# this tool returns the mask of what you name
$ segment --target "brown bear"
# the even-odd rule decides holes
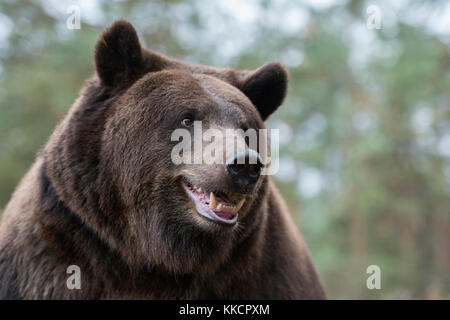
[[[142,47],[133,26],[124,20],[118,20],[101,34],[95,46],[96,75],[87,81],[78,98],[64,119],[58,126],[13,195],[3,213],[0,228],[0,298],[7,299],[322,299],[325,295],[307,249],[270,177],[259,173],[264,164],[238,163],[235,153],[223,164],[175,164],[171,159],[171,151],[177,142],[171,140],[171,133],[177,128],[192,129],[194,121],[202,121],[204,128],[225,128],[260,129],[265,127],[264,120],[281,105],[287,90],[287,72],[279,63],[268,63],[253,71],[236,70],[189,64],[165,57]],[[79,286],[74,288],[68,285],[71,274],[69,265],[79,269]]]

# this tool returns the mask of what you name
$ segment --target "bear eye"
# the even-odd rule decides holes
[[[187,117],[185,118],[181,121],[181,124],[186,127],[190,127],[194,124],[194,120],[193,122],[192,118]]]

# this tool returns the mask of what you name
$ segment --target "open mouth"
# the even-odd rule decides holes
[[[232,201],[230,196],[223,192],[209,192],[199,187],[196,187],[184,178],[182,178],[181,183],[188,196],[194,204],[196,210],[201,216],[220,223],[231,225],[235,224],[238,218],[238,212],[242,207],[245,201],[245,197],[236,202]]]

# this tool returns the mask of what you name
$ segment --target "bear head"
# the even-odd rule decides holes
[[[133,26],[124,20],[118,20],[101,34],[95,46],[95,61],[96,75],[88,81],[68,115],[56,130],[44,152],[47,174],[59,197],[74,214],[132,268],[159,268],[178,275],[199,272],[212,273],[228,258],[241,242],[260,226],[267,211],[268,177],[260,174],[264,166],[257,148],[250,149],[245,135],[239,135],[233,152],[216,152],[227,149],[228,140],[210,139],[211,145],[217,147],[211,155],[218,161],[211,163],[195,162],[195,146],[202,148],[201,155],[209,150],[204,137],[195,135],[195,130],[201,125],[202,130],[226,135],[227,129],[247,131],[265,129],[264,120],[281,105],[287,90],[287,72],[279,63],[268,63],[253,71],[218,68],[183,63],[163,56],[142,47]],[[176,129],[192,134],[192,139],[188,145],[194,148],[190,163],[173,161],[174,149],[181,142],[172,139]]]

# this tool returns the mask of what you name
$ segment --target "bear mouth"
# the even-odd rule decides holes
[[[204,190],[200,187],[198,187],[189,182],[185,177],[181,181],[181,185],[194,205],[197,212],[204,217],[215,222],[230,225],[234,225],[237,221],[239,215],[239,211],[245,203],[245,196],[237,202],[233,202],[230,195],[224,192],[210,191]]]

